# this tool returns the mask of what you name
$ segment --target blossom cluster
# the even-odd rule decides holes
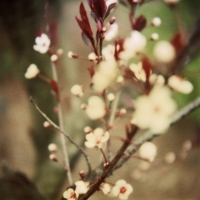
[[[112,133],[118,120],[123,118],[130,127],[135,127],[143,132],[147,131],[154,135],[158,135],[167,132],[171,125],[171,120],[178,107],[176,102],[172,96],[176,93],[188,94],[193,91],[193,87],[192,83],[182,76],[174,64],[181,50],[187,44],[182,38],[182,33],[176,33],[171,40],[160,40],[155,28],[162,25],[162,20],[157,16],[150,20],[142,15],[130,17],[131,32],[124,38],[120,37],[120,30],[116,16],[109,17],[112,11],[116,7],[117,1],[113,0],[88,0],[87,2],[91,11],[91,15],[96,25],[96,33],[92,27],[84,4],[85,3],[81,3],[79,9],[80,13],[80,17],[76,16],[75,18],[81,30],[83,42],[91,48],[89,55],[85,55],[84,59],[90,63],[87,69],[91,78],[90,83],[90,89],[86,90],[84,85],[74,84],[71,88],[70,98],[87,98],[86,102],[80,106],[90,120],[99,121],[98,125],[93,124],[94,128],[87,126],[84,129],[85,147],[90,149],[96,148],[102,153],[104,161],[100,164],[104,172],[113,160],[111,154],[118,154],[109,151],[111,143]],[[97,179],[95,183],[101,180],[102,182],[98,189],[104,193],[121,199],[126,200],[133,191],[132,186],[122,179],[118,180],[115,184],[111,184],[104,180]],[[77,200],[82,195],[86,194],[94,184],[94,180],[85,181],[83,176],[81,180],[74,183],[75,186],[70,187],[63,193],[63,197],[68,200]],[[42,54],[46,53],[50,55],[50,59],[54,64],[61,54],[60,51],[51,53],[51,42],[48,36],[44,33],[35,38],[34,50]],[[31,64],[24,75],[28,79],[39,77],[49,83],[57,96],[57,100],[59,100],[59,88],[55,80],[51,80],[43,76],[35,64]],[[145,142],[138,147],[140,157],[149,161],[153,162],[156,156],[157,150],[156,146],[150,142]],[[51,144],[48,148],[50,152],[50,159],[57,162],[57,146]],[[131,10],[136,9],[146,1],[132,1],[126,0],[127,7],[131,7]],[[128,126],[126,126],[126,135],[118,138],[128,146],[133,143],[129,137]],[[154,31],[149,38],[141,31],[149,26],[152,26]],[[153,57],[147,55],[148,42],[154,42]],[[69,50],[68,57],[72,59],[83,59],[83,57]],[[164,0],[167,6],[174,7],[180,0]],[[169,163],[175,161],[175,156],[169,153],[166,159]],[[104,45],[104,40],[109,41],[110,44]],[[121,96],[121,92],[126,97],[125,101]],[[122,156],[126,153],[124,149]]]
[[[105,182],[100,185],[99,190],[101,190],[104,194],[108,194],[115,197],[119,197],[120,200],[124,200],[128,199],[129,195],[133,192],[133,190],[132,186],[122,179],[121,179],[117,181],[113,187],[110,186],[110,184]],[[90,182],[85,182],[82,180],[75,182],[75,189],[71,188],[69,188],[63,193],[63,197],[68,200],[77,200],[80,195],[84,194],[88,191],[90,186],[89,183]]]

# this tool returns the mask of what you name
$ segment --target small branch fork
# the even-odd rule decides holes
[[[81,147],[73,141],[73,139],[67,134],[58,126],[50,119],[49,119],[45,113],[41,111],[41,110],[37,105],[33,99],[34,98],[30,97],[30,101],[35,107],[42,116],[56,129],[66,137],[76,148],[80,150],[80,152],[84,155],[88,168],[88,175],[90,175],[92,171],[92,170],[89,157],[88,156],[85,152],[82,147]]]
[[[104,168],[102,172],[102,165],[98,167],[92,172],[91,166],[87,155],[82,148],[78,145],[62,130],[43,113],[34,101],[32,97],[31,96],[30,100],[42,116],[56,129],[61,132],[64,136],[68,138],[70,142],[76,146],[81,152],[84,156],[88,165],[88,172],[89,170],[87,177],[89,177],[92,173],[95,177],[96,181],[90,188],[87,193],[81,196],[80,196],[79,200],[86,200],[99,189],[100,186],[108,176],[110,176],[114,171],[122,166],[131,156],[123,156],[126,154],[131,155],[135,153],[143,142],[154,140],[153,139],[158,136],[158,134],[151,133],[150,131],[147,131],[142,134],[136,138],[133,142],[131,142],[136,133],[138,129],[136,126],[131,126],[130,130],[127,130],[127,138],[126,140],[116,154],[109,164],[109,165]],[[198,97],[189,103],[174,115],[170,123],[170,126],[176,123],[181,120],[189,114],[193,112],[195,110],[200,107],[200,96],[198,96]],[[101,172],[101,174],[99,177],[99,169]]]

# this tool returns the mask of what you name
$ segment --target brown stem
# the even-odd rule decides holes
[[[123,144],[111,162],[107,168],[106,167],[102,174],[99,178],[97,178],[98,181],[89,189],[87,193],[82,196],[81,196],[79,200],[87,200],[94,192],[98,190],[101,184],[106,178],[108,176],[111,174],[115,166],[124,154],[125,150],[126,150],[130,143],[130,142],[134,136],[138,128],[136,126],[132,126],[134,127],[131,127],[131,130],[128,135],[126,142],[123,143]]]

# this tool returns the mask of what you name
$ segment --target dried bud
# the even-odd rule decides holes
[[[58,49],[57,52],[58,57],[59,56],[63,55],[63,49]]]

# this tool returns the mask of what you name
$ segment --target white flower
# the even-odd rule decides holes
[[[31,64],[28,68],[25,74],[25,78],[27,79],[31,79],[36,77],[39,73],[40,71],[35,64]]]
[[[72,94],[79,97],[82,97],[84,93],[83,94],[83,90],[82,86],[78,85],[74,85],[73,87],[72,85],[71,92]]]
[[[95,120],[101,118],[105,115],[106,111],[105,110],[105,104],[104,102],[100,97],[96,96],[91,96],[88,100],[88,104],[86,108],[86,113],[90,119]]]
[[[109,132],[108,131],[104,132],[105,131],[101,128],[97,128],[92,132],[91,132],[88,134],[86,134],[86,139],[87,141],[85,142],[85,146],[89,148],[91,148],[95,147],[102,148],[104,143],[107,142],[110,136]]]
[[[63,193],[63,197],[68,200],[74,200],[78,198],[79,194],[76,190],[74,190],[71,188],[70,188]]]
[[[80,181],[76,181],[75,183],[76,187],[76,192],[78,192],[78,194],[83,194],[87,193],[87,192],[89,189],[89,182],[85,182],[81,180]]]
[[[175,49],[171,43],[167,41],[161,41],[157,43],[154,48],[153,53],[156,60],[162,63],[166,63],[165,64],[172,62],[175,58],[176,54]]]
[[[144,142],[146,143],[143,143],[139,149],[139,155],[143,158],[147,159],[152,162],[154,159],[157,153],[157,148],[153,143],[149,142]]]
[[[106,37],[104,39],[107,41],[109,41],[113,39],[117,36],[119,27],[117,23],[114,23],[108,27],[104,35]]]
[[[103,183],[100,185],[100,189],[104,194],[108,194],[111,190],[111,188],[110,185],[108,183]]]
[[[155,84],[164,85],[165,81],[164,77],[162,75],[158,75],[154,73],[150,75],[149,80],[152,85],[157,85]]]
[[[171,93],[170,89],[165,86],[155,85],[149,95],[143,95],[138,97],[135,101],[135,111],[133,117],[138,127],[142,129],[149,129],[152,133],[156,134],[160,134],[167,130],[169,128],[170,124],[170,120],[172,115],[175,111],[177,107],[175,102],[171,97]]]
[[[140,63],[134,64],[135,63],[130,64],[129,68],[134,72],[134,74],[138,80],[140,80],[144,82],[146,81],[146,75],[144,70],[142,66],[142,62],[138,62]]]
[[[112,189],[112,193],[115,197],[117,196],[120,198],[118,199],[124,200],[128,199],[128,197],[133,191],[133,189],[131,185],[126,182],[127,181],[120,179],[122,180],[118,180],[115,185]]]
[[[105,60],[108,60],[109,58],[113,59],[114,57],[115,48],[114,45],[108,44],[110,45],[105,46],[102,50],[102,54]]]
[[[146,46],[147,41],[146,40],[145,36],[140,33],[141,32],[136,31],[132,31],[131,34],[131,36],[125,39],[125,40],[123,45],[124,49],[125,50],[120,53],[120,57],[121,59],[128,60],[133,57],[137,55],[137,53],[139,53],[143,52]]]
[[[189,81],[185,80],[182,78],[178,76],[174,75],[172,75],[168,80],[168,85],[173,89],[177,91],[182,93],[187,94],[191,93],[193,89],[193,86]]]
[[[98,92],[102,92],[104,90],[109,86],[116,76],[117,74],[117,64],[114,58],[115,57],[109,57],[109,59],[101,62],[100,63],[98,67],[98,71],[96,72],[95,73],[93,77],[92,76],[93,89]]]
[[[50,40],[47,35],[43,33],[40,37],[36,37],[35,42],[37,44],[33,46],[34,50],[39,52],[43,54],[47,52],[49,49],[50,44]]]

